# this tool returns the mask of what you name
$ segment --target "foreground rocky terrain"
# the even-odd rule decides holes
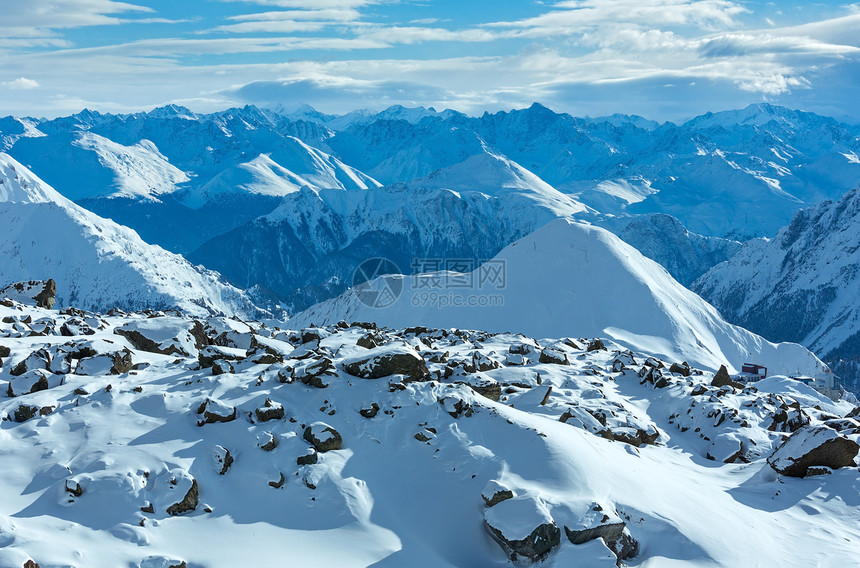
[[[501,566],[542,561],[549,566],[730,566],[768,564],[783,566],[848,566],[855,561],[860,531],[860,474],[857,463],[860,409],[845,401],[835,402],[788,378],[772,377],[751,388],[736,384],[724,369],[716,373],[626,350],[604,338],[541,338],[451,329],[386,329],[358,322],[290,330],[288,322],[249,322],[221,317],[197,319],[172,312],[94,314],[67,308],[59,312],[4,299],[0,305],[0,449],[0,566],[85,566],[186,567],[314,565],[363,566]]]

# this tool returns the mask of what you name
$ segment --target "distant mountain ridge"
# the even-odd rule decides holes
[[[692,281],[716,263],[728,259],[749,236],[775,234],[798,209],[840,194],[860,181],[860,128],[815,115],[764,104],[733,111],[706,114],[681,124],[659,124],[637,116],[577,117],[557,113],[537,103],[528,108],[470,117],[458,112],[394,106],[381,112],[359,111],[342,116],[326,115],[308,106],[288,111],[250,106],[201,115],[177,104],[125,116],[86,111],[53,120],[0,118],[0,137],[10,154],[90,210],[137,230],[143,238],[223,270],[237,285],[258,285],[278,295],[304,298],[298,305],[323,299],[344,285],[350,269],[370,253],[394,256],[402,265],[415,256],[458,254],[490,255],[552,217],[534,193],[516,228],[473,221],[480,210],[478,199],[463,200],[461,189],[491,196],[497,208],[510,211],[518,192],[495,195],[501,180],[475,178],[474,157],[492,155],[508,161],[554,191],[554,200],[577,204],[575,214],[614,231],[665,266],[684,284]],[[325,238],[312,235],[303,227],[323,219]],[[272,231],[271,215],[277,208],[283,230]],[[219,245],[237,253],[233,260],[216,253]],[[446,207],[465,207],[469,213],[459,217]],[[344,193],[371,191],[369,196],[339,195]],[[429,189],[439,175],[446,181]]]
[[[216,269],[240,287],[263,285],[288,298],[291,304],[300,309],[342,291],[350,284],[353,271],[365,258],[388,257],[406,272],[417,258],[448,258],[489,259],[514,239],[529,233],[555,218],[588,213],[588,209],[571,197],[559,192],[517,164],[501,156],[485,152],[449,168],[410,182],[361,191],[317,190],[306,188],[285,197],[278,208],[270,214],[209,241],[188,256],[191,260]]]

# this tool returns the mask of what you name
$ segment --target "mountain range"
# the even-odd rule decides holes
[[[778,291],[786,288],[790,273],[779,273],[780,290],[761,291],[761,275],[736,268],[767,242],[784,242],[784,237],[748,243],[734,262],[702,275],[735,255],[749,237],[782,235],[797,211],[840,196],[860,181],[860,128],[825,117],[766,104],[703,115],[680,124],[652,122],[637,116],[572,117],[535,104],[528,108],[473,117],[447,110],[395,107],[379,112],[358,111],[341,116],[327,115],[307,106],[296,109],[244,107],[203,115],[173,104],[145,113],[117,115],[88,111],[53,119],[0,118],[1,148],[79,205],[137,231],[143,239],[219,272],[234,286],[252,290],[255,301],[295,312],[343,292],[351,285],[355,269],[365,258],[387,257],[403,272],[420,271],[420,264],[463,259],[479,264],[555,218],[573,218],[608,229],[666,268],[679,283],[692,285],[723,312],[725,318],[776,340],[799,340],[832,362],[854,353],[848,339],[856,330],[853,317],[823,309],[835,284],[817,286],[813,314],[797,314],[804,302],[795,290],[788,301]],[[805,239],[794,245],[796,256],[816,239]],[[814,267],[828,259],[821,255],[806,259]],[[848,267],[839,278],[852,281]],[[822,226],[818,240],[829,238]],[[782,316],[770,315],[780,305]]]

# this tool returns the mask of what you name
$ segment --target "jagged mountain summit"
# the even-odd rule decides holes
[[[278,148],[224,170],[204,185],[182,192],[178,197],[182,203],[196,209],[215,201],[223,200],[225,196],[246,194],[276,197],[283,197],[304,187],[319,189],[361,190],[381,186],[379,182],[324,152],[308,145],[295,137],[286,136]]]
[[[555,218],[589,212],[587,208],[570,197],[557,191],[533,174],[507,158],[486,151],[450,168],[411,182],[360,191],[314,190],[309,187],[285,197],[275,212],[209,241],[189,256],[192,261],[213,268],[241,287],[264,286],[287,298],[292,305],[300,309],[345,290],[357,265],[369,257],[386,257],[405,271],[411,271],[415,260],[453,258],[488,259],[513,240],[529,233]]]
[[[181,257],[146,243],[132,230],[97,216],[68,200],[8,155],[0,152],[0,216],[5,220],[0,230],[0,281],[4,284],[20,281],[53,278],[56,282],[58,307],[72,306],[84,309],[106,309],[116,307],[124,310],[150,308],[177,308],[192,314],[238,314],[255,315],[258,311],[243,292],[222,282],[216,273],[192,265]]]
[[[729,261],[716,266],[693,284],[693,289],[714,304],[727,319],[774,340],[793,341],[806,345],[827,360],[856,357],[860,352],[860,208],[860,189],[853,189],[834,202],[825,202],[797,213],[790,224],[784,228],[771,240],[758,239],[749,242]]]
[[[582,335],[607,337],[634,350],[648,351],[664,358],[716,370],[722,365],[737,373],[747,361],[766,365],[773,374],[801,372],[810,376],[823,376],[830,371],[808,349],[793,343],[774,344],[723,319],[715,308],[674,280],[664,269],[604,229],[561,218],[516,241],[483,266],[470,273],[430,273],[411,276],[383,276],[367,287],[360,287],[312,307],[289,320],[293,327],[333,324],[339,321],[371,321],[391,327],[425,326],[440,327],[471,327],[496,332],[524,333],[536,337]],[[377,297],[367,291],[390,292],[391,298]]]
[[[169,316],[161,313],[114,315],[63,313],[5,302],[0,305],[0,407],[4,461],[0,473],[0,566],[45,566],[166,568],[172,566],[406,566],[417,568],[508,566],[615,568],[620,564],[703,568],[777,564],[784,568],[851,565],[860,535],[860,509],[857,505],[858,408],[845,401],[834,402],[796,381],[774,376],[748,388],[713,384],[719,377],[709,371],[674,365],[647,352],[632,352],[604,337],[604,349],[587,349],[595,338],[544,338],[453,329],[378,329],[366,323],[288,330],[283,323]]]

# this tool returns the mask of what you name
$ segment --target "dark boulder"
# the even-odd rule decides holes
[[[167,514],[173,516],[178,515],[195,510],[199,502],[199,490],[197,480],[192,478],[191,486],[182,500],[169,506],[166,510]]]
[[[525,496],[506,500],[487,510],[484,516],[485,526],[489,533],[502,547],[513,561],[517,562],[521,558],[534,562],[543,559],[552,549],[560,544],[561,531],[555,523],[546,506],[537,498]]]
[[[314,446],[318,452],[325,452],[333,450],[339,450],[342,446],[343,439],[339,433],[331,426],[323,422],[316,422],[304,428],[303,439]]]
[[[398,346],[388,346],[371,349],[367,354],[345,361],[342,366],[346,372],[354,376],[367,379],[375,379],[399,374],[404,375],[411,381],[424,380],[429,374],[424,360],[418,352],[406,345]]]
[[[825,426],[808,426],[800,429],[793,434],[767,458],[767,462],[774,470],[783,475],[794,477],[804,477],[810,474],[810,469],[826,467],[832,469],[854,466],[856,457],[860,448],[858,443]]]

